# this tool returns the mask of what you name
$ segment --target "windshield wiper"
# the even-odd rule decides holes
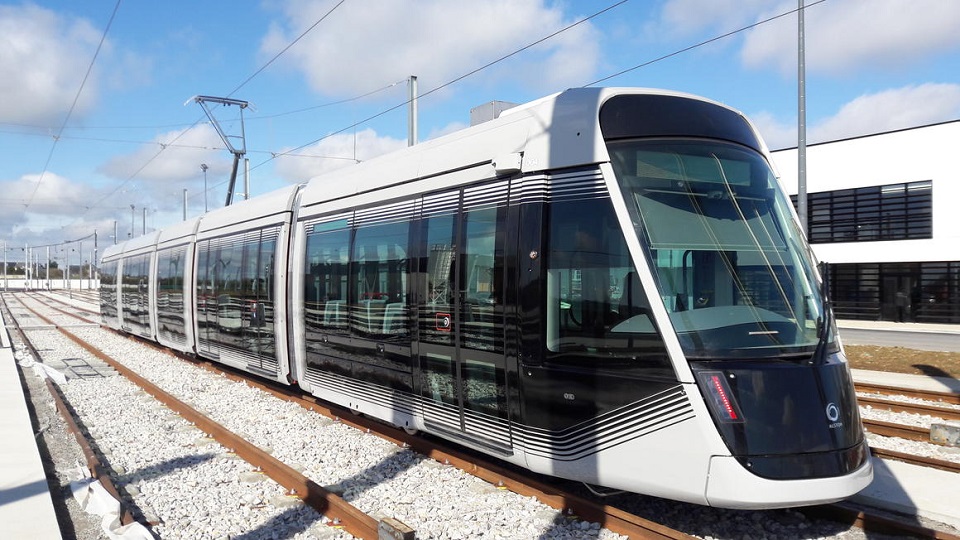
[[[826,362],[827,354],[827,346],[830,336],[832,324],[832,309],[829,297],[830,286],[829,277],[829,269],[827,263],[821,261],[818,265],[818,269],[821,276],[821,292],[822,314],[818,319],[817,330],[818,343],[813,356],[813,360],[816,365],[821,365]]]

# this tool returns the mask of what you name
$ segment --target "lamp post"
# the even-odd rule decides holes
[[[208,167],[205,163],[201,163],[200,167],[203,173],[204,179],[204,208],[205,214],[208,210],[207,197],[207,173]]]

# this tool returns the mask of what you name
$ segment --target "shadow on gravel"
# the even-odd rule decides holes
[[[423,458],[410,450],[399,449],[386,456],[378,463],[350,477],[343,479],[336,484],[322,486],[327,490],[343,498],[351,503],[367,491],[382,483],[393,479],[419,463]],[[309,518],[312,508],[301,504],[287,509],[256,529],[231,537],[232,540],[250,540],[291,538],[314,525],[305,528],[303,521]],[[334,534],[335,529],[331,528],[330,535]]]

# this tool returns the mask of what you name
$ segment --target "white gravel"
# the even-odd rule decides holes
[[[416,529],[418,538],[464,538],[543,539],[621,538],[596,524],[569,519],[538,501],[500,489],[452,467],[441,464],[287,402],[97,328],[73,328],[77,333],[155,384],[238,433],[375,517],[393,517]],[[116,471],[115,481],[148,518],[160,521],[152,530],[162,538],[320,538],[349,537],[345,533],[323,524],[320,515],[285,496],[283,488],[271,481],[252,482],[252,469],[120,376],[69,380],[62,388]],[[628,494],[610,502],[652,519],[705,538],[866,538],[862,531],[835,523],[810,521],[796,511],[744,512],[722,510]],[[29,334],[46,358],[90,357],[53,331],[32,330]]]
[[[419,538],[621,538],[596,524],[568,519],[543,503],[495,487],[453,467],[442,465],[376,437],[330,420],[295,405],[98,328],[72,328],[74,332],[164,389],[302,472],[311,479],[341,494],[345,499],[375,517],[393,517],[416,529]],[[104,378],[70,379],[62,390],[117,472],[116,480],[148,518],[161,521],[153,530],[163,538],[226,538],[243,533],[251,538],[326,538],[334,529],[320,524],[320,516],[300,503],[291,507],[282,487],[271,481],[246,482],[252,467],[236,458],[120,376]],[[84,358],[90,356],[52,330],[30,330],[28,334],[45,356]]]

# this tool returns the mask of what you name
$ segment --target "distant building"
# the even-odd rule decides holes
[[[960,120],[950,122],[811,145],[807,146],[808,237],[818,259],[830,263],[831,293],[838,318],[851,319],[960,324],[960,158]],[[797,148],[771,152],[785,189],[796,199],[798,188]]]

